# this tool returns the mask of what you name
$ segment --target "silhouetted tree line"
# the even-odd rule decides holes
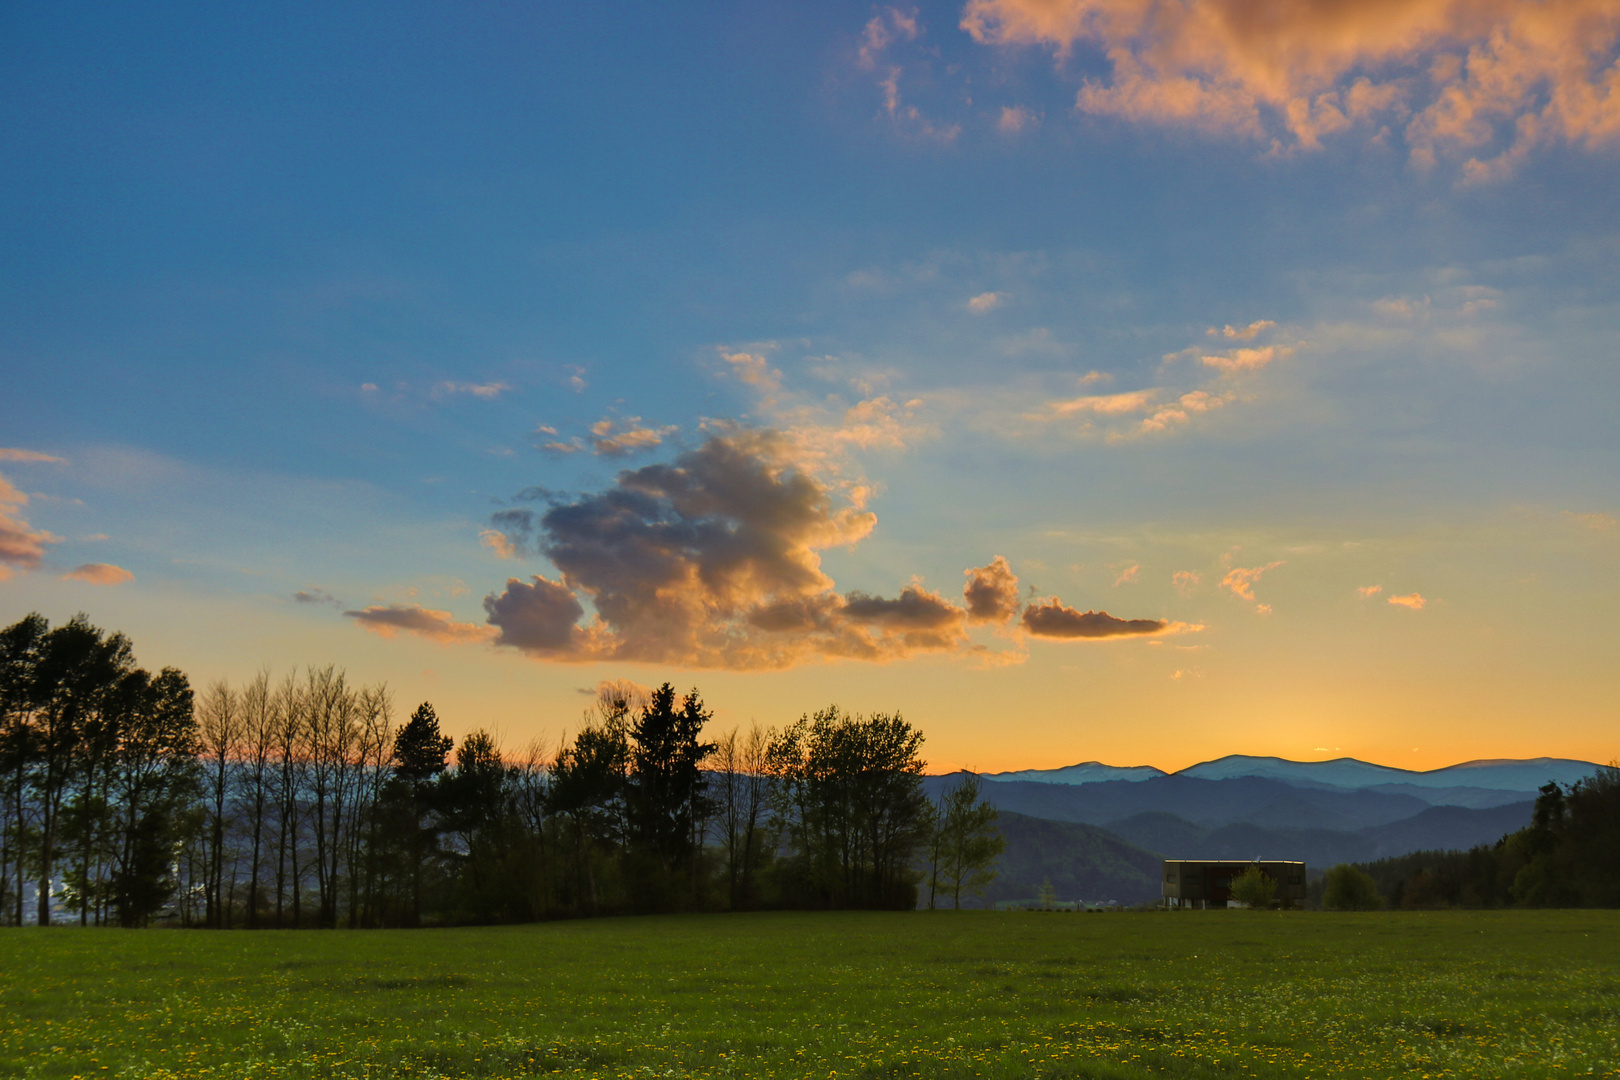
[[[1600,767],[1594,775],[1566,787],[1552,782],[1540,788],[1530,825],[1491,844],[1464,851],[1424,851],[1334,870],[1314,887],[1323,906],[1362,909],[1383,906],[1394,908],[1620,907],[1620,766]]]
[[[13,925],[25,921],[25,899],[40,923],[52,922],[52,899],[80,922],[144,925],[155,918],[208,927],[361,927],[528,920],[609,913],[767,908],[912,908],[922,881],[955,901],[984,887],[1000,846],[993,813],[970,778],[934,806],[922,791],[922,734],[896,714],[864,717],[829,707],[779,730],[752,727],[706,741],[711,714],[697,692],[606,693],[553,754],[536,744],[509,756],[482,730],[453,743],[426,702],[396,729],[386,688],[353,686],[332,666],[274,680],[265,672],[239,687],[216,683],[195,697],[183,674],[168,668],[155,677],[135,667],[128,639],[93,628],[82,616],[55,629],[35,614],[0,632],[0,910]]]

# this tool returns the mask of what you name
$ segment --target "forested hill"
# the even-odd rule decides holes
[[[985,893],[985,904],[992,905],[999,900],[1035,899],[1048,881],[1055,897],[1060,900],[1107,901],[1130,904],[1160,899],[1161,857],[1128,842],[1106,830],[1088,825],[1035,818],[1002,810],[998,821],[1007,846],[998,864],[998,874]]]

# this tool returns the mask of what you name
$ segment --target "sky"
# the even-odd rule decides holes
[[[357,684],[387,683],[399,718],[429,700],[450,733],[489,729],[510,749],[566,737],[607,679],[699,689],[721,729],[782,724],[822,707],[900,714],[924,731],[931,768],[996,771],[1093,761],[1174,769],[1230,753],[1367,760],[1421,770],[1484,757],[1620,758],[1620,9],[1609,0],[1299,0],[969,0],[965,3],[438,4],[395,2],[272,6],[6,4],[0,15],[0,619],[87,617],[130,636],[142,665],[181,667],[198,687],[335,663]]]

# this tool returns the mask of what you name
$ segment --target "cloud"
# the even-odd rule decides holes
[[[1202,630],[1202,626],[1152,619],[1119,619],[1103,611],[1081,612],[1065,605],[1055,596],[1025,608],[1021,621],[1025,630],[1037,637],[1061,639],[1101,639],[1138,636],[1153,636]]]
[[[546,453],[554,455],[569,455],[585,451],[587,447],[583,439],[576,436],[566,441],[555,439],[540,441],[535,444],[537,448]],[[537,431],[547,431],[551,429],[537,429]]]
[[[1203,390],[1194,390],[1182,395],[1173,403],[1166,403],[1155,409],[1153,413],[1140,421],[1137,433],[1148,434],[1165,431],[1174,426],[1187,423],[1193,415],[1204,413],[1220,408],[1236,399],[1236,394],[1231,392],[1216,394]]]
[[[879,11],[864,27],[858,52],[858,63],[863,69],[874,70],[889,46],[899,40],[915,41],[920,33],[916,9],[907,14],[891,6]]]
[[[1142,411],[1149,407],[1158,393],[1155,388],[1104,395],[1090,395],[1051,403],[1046,407],[1050,416],[1059,417],[1081,414],[1092,414],[1104,416],[1114,416]]]
[[[486,528],[481,530],[479,534],[480,543],[491,550],[499,557],[505,559],[515,558],[519,554],[518,549],[512,540],[499,530]]]
[[[1219,330],[1211,326],[1205,333],[1209,336],[1215,336],[1219,335],[1232,340],[1252,340],[1260,333],[1275,327],[1276,323],[1271,320],[1258,320],[1244,327],[1236,328],[1228,324]]]
[[[76,580],[96,585],[114,586],[133,580],[134,576],[131,572],[115,565],[103,563],[86,563],[61,576],[63,580]]]
[[[28,495],[12,485],[6,477],[0,474],[0,566],[13,567],[30,570],[38,567],[45,553],[45,546],[60,542],[62,538],[44,530],[36,529],[19,515],[18,511],[29,502]]]
[[[1066,59],[1080,45],[1095,49],[1107,60],[1111,78],[1086,78],[1075,99],[1078,111],[1246,140],[1281,151],[1316,149],[1324,139],[1354,131],[1368,141],[1382,141],[1391,129],[1400,130],[1414,164],[1426,168],[1442,154],[1462,159],[1467,180],[1491,180],[1507,174],[1534,149],[1560,143],[1594,149],[1613,142],[1620,130],[1619,8],[1610,0],[1381,0],[1357,4],[1328,0],[1259,4],[1235,0],[967,0],[960,25],[980,44],[1045,47]]]
[[[1388,604],[1405,607],[1414,610],[1422,610],[1427,602],[1423,596],[1415,592],[1407,595],[1393,595],[1388,598]]]
[[[741,381],[767,394],[775,393],[781,389],[781,372],[772,368],[763,352],[748,352],[744,351],[728,352],[722,349],[720,353],[722,359],[730,365],[733,374]]]
[[[1188,596],[1201,582],[1201,575],[1195,571],[1177,571],[1172,576],[1172,584],[1182,596]]]
[[[513,388],[507,383],[498,381],[479,384],[475,383],[446,381],[435,384],[430,393],[435,400],[453,396],[467,395],[486,400],[492,400],[501,394],[509,391]]]
[[[856,67],[873,75],[882,94],[884,114],[899,132],[945,143],[953,142],[960,132],[960,125],[938,126],[927,119],[916,106],[903,102],[899,86],[905,68],[891,57],[893,46],[917,42],[924,32],[915,9],[906,12],[890,5],[881,9],[865,24],[856,55]]]
[[[598,633],[576,626],[585,611],[574,593],[567,585],[534,575],[529,582],[510,577],[503,592],[486,596],[484,602],[488,622],[496,630],[495,643],[514,647],[533,656],[574,656],[590,659],[601,647]]]
[[[785,432],[741,428],[714,435],[672,462],[623,471],[607,490],[553,503],[542,513],[521,509],[503,511],[496,525],[521,548],[531,547],[557,567],[559,578],[511,579],[484,603],[498,642],[539,659],[577,662],[612,660],[740,670],[783,668],[820,659],[895,660],[926,651],[967,650],[967,622],[983,618],[912,581],[892,599],[855,590],[842,597],[820,565],[822,550],[853,545],[869,535],[877,520],[862,504],[862,491],[833,486],[803,465],[803,448]],[[1005,559],[980,570],[989,594],[977,611],[993,611]],[[586,622],[586,601],[595,611]]]
[[[996,125],[998,130],[1005,134],[1016,134],[1040,124],[1040,118],[1030,110],[1022,106],[1004,106],[1000,110]]]
[[[401,631],[444,644],[488,640],[495,636],[496,630],[475,624],[455,622],[449,612],[428,609],[414,604],[390,604],[369,606],[361,610],[344,611],[344,615],[354,620],[366,629],[386,638],[391,638]]]
[[[1202,364],[1228,374],[1257,371],[1276,360],[1285,359],[1293,353],[1293,347],[1266,346],[1254,348],[1235,348],[1221,354],[1201,356]]]
[[[1284,561],[1274,561],[1263,566],[1250,568],[1235,567],[1229,570],[1222,579],[1220,586],[1232,592],[1235,596],[1250,602],[1255,602],[1254,586],[1264,574],[1271,570],[1284,565]]]
[[[324,589],[313,588],[301,590],[292,594],[292,599],[299,604],[310,604],[329,605],[341,608],[340,602]]]
[[[1574,523],[1590,530],[1602,532],[1612,532],[1620,525],[1620,520],[1613,515],[1599,512],[1579,513],[1566,511],[1564,516]]]
[[[593,452],[599,456],[608,457],[622,457],[654,449],[661,445],[665,437],[677,430],[674,425],[656,428],[640,426],[641,417],[629,417],[620,423],[606,417],[591,426],[591,441]]]
[[[10,448],[0,447],[0,461],[28,462],[39,463],[65,463],[65,459],[42,452],[19,448]]]
[[[1356,589],[1358,596],[1364,599],[1379,595],[1382,591],[1382,585],[1373,584],[1375,585],[1361,586]]]
[[[846,624],[879,628],[888,636],[890,644],[898,643],[906,653],[922,649],[950,649],[964,642],[962,627],[966,619],[966,611],[914,582],[902,589],[898,597],[892,600],[852,590],[836,613],[839,621]]]
[[[1125,584],[1133,584],[1137,582],[1140,569],[1140,564],[1132,564],[1121,572],[1113,583],[1115,587]]]
[[[979,623],[1005,623],[1016,615],[1020,606],[1019,580],[1005,558],[997,555],[987,566],[965,570],[964,598],[969,621]]]
[[[976,295],[967,301],[967,306],[970,311],[976,314],[984,314],[1001,305],[1005,299],[1005,294],[991,291]]]

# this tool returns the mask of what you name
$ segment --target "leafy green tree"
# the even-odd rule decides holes
[[[1353,865],[1341,863],[1326,871],[1323,905],[1327,909],[1352,911],[1375,910],[1383,906],[1384,901],[1373,878],[1364,871]]]
[[[0,632],[0,796],[4,801],[3,833],[0,837],[0,873],[8,882],[6,920],[20,926],[24,920],[25,880],[32,871],[37,845],[36,810],[31,794],[40,756],[39,733],[34,720],[43,703],[43,687],[39,675],[49,623],[42,615],[32,613]]]
[[[489,733],[479,730],[468,734],[456,750],[456,766],[439,778],[438,802],[444,828],[451,838],[447,855],[458,867],[458,899],[465,910],[484,923],[511,915],[512,900],[505,872],[511,814],[507,814],[507,768],[497,744]]]
[[[1506,839],[1505,846],[1518,862],[1510,892],[1519,905],[1539,907],[1620,906],[1620,867],[1615,853],[1620,850],[1620,766],[1599,767],[1594,775],[1566,788],[1551,782],[1540,789],[1529,827]]]
[[[1257,909],[1269,908],[1275,898],[1277,882],[1264,872],[1258,864],[1252,864],[1234,880],[1230,889],[1232,899]]]
[[[552,767],[548,796],[548,811],[562,821],[571,865],[568,887],[569,905],[575,911],[600,912],[604,895],[597,867],[626,840],[628,830],[625,817],[625,797],[630,756],[629,741],[629,706],[622,700],[600,703],[594,716],[588,712],[586,722],[571,744],[562,747]]]
[[[58,869],[58,850],[67,799],[83,773],[83,745],[89,733],[100,724],[100,714],[120,678],[134,668],[132,649],[124,634],[105,635],[81,614],[45,634],[36,676],[35,709],[33,715],[37,753],[33,791],[38,821],[37,875],[38,924],[50,925],[52,892]]]
[[[774,786],[774,824],[789,843],[802,893],[795,902],[814,906],[905,909],[915,907],[918,875],[912,868],[927,846],[933,823],[932,806],[922,788],[921,734],[896,715],[849,716],[833,706],[802,718],[773,738],[766,755]]]
[[[734,911],[753,907],[758,903],[757,878],[777,845],[766,820],[770,787],[766,757],[769,735],[753,723],[745,734],[734,729],[717,743],[713,776],[718,790],[718,823],[728,888],[728,907]]]
[[[120,839],[111,890],[121,925],[128,927],[145,925],[150,916],[169,902],[177,885],[173,873],[174,853],[190,818],[197,816],[200,770],[196,757],[199,748],[192,691],[184,674],[167,667],[153,680],[143,670],[130,674],[119,688],[117,707],[120,711],[114,801],[120,812]]]
[[[973,895],[979,894],[996,878],[994,864],[1005,849],[1005,840],[997,824],[998,814],[995,806],[982,798],[982,783],[976,774],[968,772],[943,793],[937,813],[931,847],[930,908],[935,907],[935,893],[940,892],[950,896],[953,908],[960,909],[963,891]]]

